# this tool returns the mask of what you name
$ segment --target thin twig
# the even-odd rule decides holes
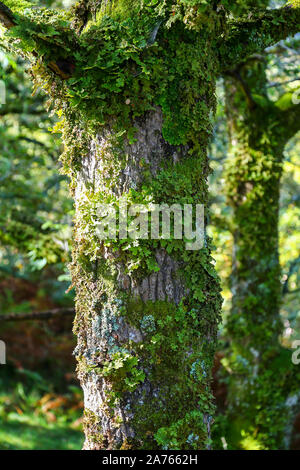
[[[75,315],[75,308],[58,308],[41,312],[23,313],[13,313],[2,315],[0,313],[0,322],[6,321],[10,321],[43,320],[47,320],[51,319],[55,317],[59,317]]]
[[[280,86],[284,85],[298,81],[300,81],[300,77],[297,78],[296,78],[283,82],[278,82],[272,83],[267,86],[268,88]]]

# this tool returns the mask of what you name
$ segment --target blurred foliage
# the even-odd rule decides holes
[[[59,152],[57,144],[57,138],[49,133],[49,129],[53,124],[54,119],[45,112],[44,99],[39,93],[32,98],[30,82],[24,72],[24,65],[20,60],[16,60],[2,53],[0,57],[0,78],[6,85],[6,104],[1,105],[0,112],[1,117],[0,128],[0,166],[1,180],[0,199],[1,203],[0,222],[0,241],[2,246],[6,248],[3,261],[3,270],[7,272],[17,269],[21,275],[24,269],[33,271],[40,270],[47,265],[58,265],[60,270],[68,258],[72,204],[68,195],[67,182],[65,177],[59,174],[57,161]],[[14,258],[16,251],[26,257],[26,268],[20,259]]]
[[[0,80],[6,84],[6,104],[0,105],[0,314],[11,312],[28,312],[73,304],[73,292],[65,293],[71,281],[66,266],[69,260],[73,210],[66,177],[61,175],[58,160],[61,151],[57,136],[49,131],[56,124],[56,118],[45,111],[45,97],[38,91],[32,97],[32,85],[26,70],[26,63],[0,50]],[[68,318],[47,322],[30,322],[1,325],[1,338],[8,346],[8,366],[1,367],[0,390],[0,449],[80,449],[82,444],[81,422],[82,406],[82,395],[75,377],[75,362],[72,356],[75,341],[72,332],[72,320]]]

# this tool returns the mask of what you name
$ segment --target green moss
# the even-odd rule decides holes
[[[211,419],[214,410],[210,388],[213,342],[204,339],[207,329],[206,321],[210,321],[211,317],[205,321],[203,309],[191,308],[186,300],[178,306],[166,301],[146,302],[130,300],[128,304],[128,321],[137,328],[142,328],[144,338],[143,343],[131,344],[147,373],[147,378],[154,390],[151,399],[145,397],[145,401],[134,406],[135,427],[142,442],[142,448],[151,448],[158,445],[162,448],[179,448],[190,449],[206,447],[206,439],[203,435],[207,436],[206,419]],[[189,443],[188,436],[194,433],[197,438]],[[145,326],[145,320],[151,318],[151,328]],[[166,441],[162,444],[163,435]]]
[[[117,21],[122,21],[127,19],[129,15],[133,17],[139,14],[141,5],[141,0],[116,0],[112,2],[104,2],[100,7],[95,3],[94,7],[92,4],[94,2],[90,2],[91,17],[85,26],[83,32],[88,31],[92,27],[96,27],[100,25],[104,17],[108,17],[112,18]]]
[[[103,434],[101,432],[101,424],[99,418],[91,410],[85,409],[84,412],[84,416],[83,420],[86,434],[88,438],[92,443],[98,450],[103,449],[104,449],[105,441]]]

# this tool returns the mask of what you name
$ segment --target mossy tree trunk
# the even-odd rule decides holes
[[[159,241],[141,240],[125,244],[102,243],[92,236],[89,223],[96,201],[134,197],[142,202],[146,195],[156,202],[170,204],[190,199],[204,202],[207,194],[205,179],[208,168],[204,151],[201,159],[188,153],[193,145],[175,146],[169,145],[162,136],[162,114],[159,108],[132,122],[136,130],[135,143],[123,142],[121,150],[116,143],[113,129],[107,128],[90,139],[88,151],[75,175],[76,226],[72,273],[77,295],[75,329],[78,339],[76,351],[79,376],[84,391],[85,403],[85,449],[144,448],[204,448],[208,443],[213,412],[210,378],[220,307],[219,285],[211,263],[209,247],[204,248],[199,252],[186,252],[184,243],[178,240],[164,244]]]
[[[282,110],[278,104],[269,100],[267,92],[266,63],[264,59],[253,57],[233,70],[225,82],[227,107],[231,144],[231,155],[227,169],[227,192],[229,201],[233,209],[234,244],[231,282],[232,298],[232,309],[228,324],[228,329],[231,339],[231,354],[229,365],[231,372],[229,380],[228,417],[240,444],[248,438],[262,448],[278,448],[283,446],[284,433],[289,419],[289,410],[286,401],[288,397],[297,391],[296,369],[291,362],[291,353],[280,347],[279,340],[283,327],[279,312],[282,292],[280,267],[278,252],[278,225],[280,180],[282,172],[283,153],[286,143],[299,129],[300,106],[290,103],[290,108]],[[241,437],[241,429],[245,433]]]
[[[300,14],[296,0],[291,7],[257,14],[250,20],[231,19],[221,2],[139,2],[81,0],[70,16],[56,12],[23,9],[19,5],[13,13],[0,3],[0,21],[19,41],[7,40],[16,48],[22,48],[32,61],[35,79],[49,94],[62,119],[61,126],[65,148],[62,158],[65,172],[70,175],[76,210],[72,271],[73,283],[76,288],[76,321],[78,371],[85,397],[85,449],[202,449],[210,447],[210,432],[214,407],[210,384],[221,303],[219,282],[213,266],[209,238],[199,251],[186,251],[185,240],[133,240],[126,238],[102,242],[97,237],[97,206],[102,203],[119,206],[121,202],[132,203],[198,204],[207,205],[207,178],[209,171],[206,150],[210,136],[215,105],[215,84],[217,76],[235,63],[298,30]]]

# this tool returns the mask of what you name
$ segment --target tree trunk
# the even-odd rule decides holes
[[[278,229],[279,189],[284,145],[284,141],[272,127],[276,117],[274,110],[265,109],[253,103],[253,109],[249,111],[245,105],[246,100],[239,81],[226,79],[227,114],[229,121],[232,157],[227,166],[227,194],[233,210],[234,226],[234,242],[232,272],[231,280],[233,297],[232,315],[229,321],[238,328],[236,323],[240,323],[240,333],[246,334],[247,322],[254,347],[264,347],[267,328],[269,340],[276,342],[281,329],[281,323],[279,319],[279,308],[281,296],[280,273],[278,250]]]
[[[186,251],[184,241],[176,239],[172,249],[171,241],[166,245],[156,240],[138,240],[138,256],[134,249],[96,240],[90,220],[97,201],[116,200],[131,193],[138,201],[144,192],[159,203],[164,202],[170,205],[184,197],[189,186],[195,202],[203,200],[202,186],[206,187],[207,162],[187,153],[192,146],[171,146],[162,138],[162,113],[158,107],[133,123],[137,131],[135,143],[126,142],[121,151],[109,126],[89,140],[80,170],[76,172],[75,196],[76,214],[75,235],[76,243],[72,264],[73,284],[77,287],[75,331],[78,337],[78,344],[75,353],[78,360],[78,373],[84,392],[85,414],[85,449],[201,449],[209,447],[213,407],[210,383],[220,305],[219,285],[212,266],[208,246],[199,251]],[[131,266],[136,263],[138,267],[132,271]]]
[[[279,337],[282,333],[283,327],[279,312],[281,299],[280,267],[278,251],[279,193],[284,147],[290,136],[290,129],[286,128],[282,113],[267,97],[265,63],[253,59],[237,68],[226,80],[226,90],[227,112],[229,123],[232,155],[227,168],[227,194],[233,210],[234,240],[231,283],[232,297],[232,309],[227,328],[231,339],[231,351],[229,361],[230,374],[228,392],[228,420],[232,429],[231,438],[236,441],[232,445],[246,448],[250,445],[260,448],[275,449],[282,447],[285,427],[290,418],[286,399],[297,390],[296,371],[291,362],[291,353],[280,346]]]

